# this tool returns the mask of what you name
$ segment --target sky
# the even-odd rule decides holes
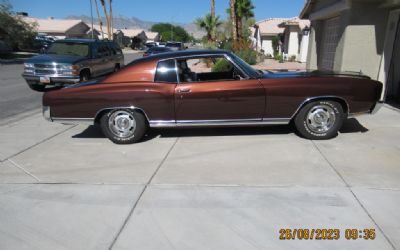
[[[143,1],[135,0],[113,0],[113,15],[116,16],[120,15],[128,17],[136,17],[146,21],[187,23],[193,22],[198,17],[204,16],[208,12],[210,12],[210,0],[147,0]],[[26,12],[32,17],[43,18],[53,17],[56,18],[63,18],[70,15],[86,15],[90,16],[90,0],[7,0],[13,6],[13,10],[17,12],[21,11]],[[255,17],[257,21],[273,17],[291,17],[298,16],[306,0],[252,0],[255,7]],[[229,6],[229,0],[216,0],[216,13],[224,19],[227,17],[226,10]],[[101,13],[103,13],[100,4],[100,0],[97,0]],[[95,8],[92,15],[96,16]]]

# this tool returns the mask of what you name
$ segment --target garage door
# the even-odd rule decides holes
[[[334,18],[325,20],[323,25],[322,46],[321,61],[320,68],[324,69],[325,70],[333,70],[336,51],[337,46],[339,41],[339,23],[340,19],[341,18],[338,17]]]

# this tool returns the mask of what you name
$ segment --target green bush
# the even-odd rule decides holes
[[[212,68],[212,72],[225,72],[230,71],[232,66],[231,65],[226,59],[220,58],[222,59],[218,59],[216,63],[214,64]]]
[[[244,49],[243,49],[238,52],[237,55],[241,58],[246,62],[251,65],[253,65],[257,63],[257,52],[252,49],[248,48]]]

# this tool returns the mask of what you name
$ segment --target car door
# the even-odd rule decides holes
[[[181,60],[177,62],[179,73],[179,82],[175,89],[175,111],[177,123],[182,122],[220,121],[257,120],[261,121],[264,113],[265,105],[265,91],[258,79],[249,79],[243,72],[224,57],[222,58],[194,58],[200,62],[190,68],[190,61],[186,60],[186,66],[191,69],[187,72],[197,79],[185,79],[185,68],[184,64]],[[215,65],[207,65],[209,61],[214,59],[221,60],[225,60],[225,63],[229,63],[233,73],[240,75],[229,77],[230,71],[213,72]]]
[[[92,52],[93,50],[91,63],[92,67],[92,76],[96,76],[104,74],[105,70],[105,63],[104,52],[104,48],[101,43],[98,43],[93,47]]]

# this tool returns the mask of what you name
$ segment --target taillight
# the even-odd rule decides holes
[[[149,54],[148,53],[144,53],[143,56],[144,57],[149,56]]]

